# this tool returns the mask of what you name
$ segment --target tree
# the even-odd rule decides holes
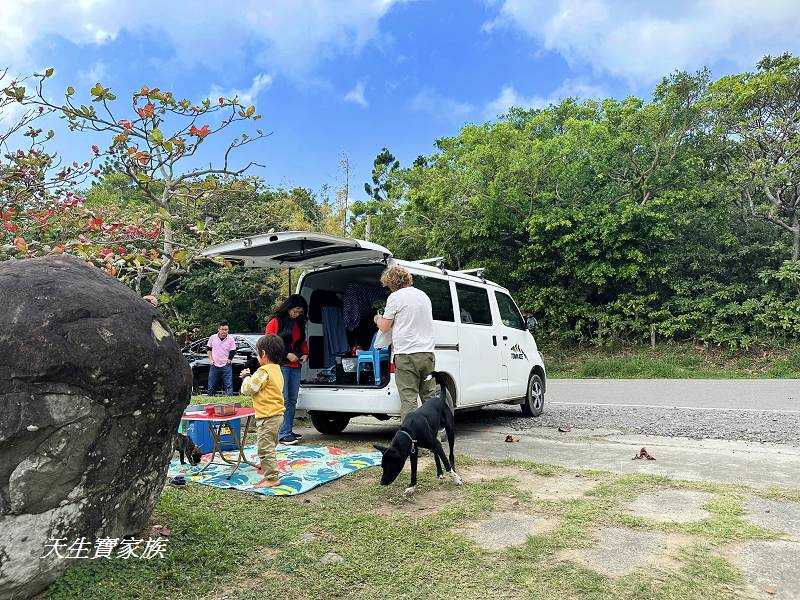
[[[218,165],[196,166],[199,152],[207,139],[221,134],[241,122],[259,119],[254,106],[245,106],[236,98],[219,98],[213,102],[208,98],[196,104],[187,99],[178,100],[172,92],[145,86],[132,94],[128,116],[116,103],[116,93],[98,82],[89,92],[91,104],[80,104],[76,99],[76,90],[70,85],[65,92],[63,104],[55,104],[44,92],[45,73],[36,76],[33,93],[17,90],[15,98],[22,106],[51,111],[65,118],[70,130],[111,135],[110,145],[104,150],[95,147],[95,155],[107,157],[114,170],[125,174],[154,214],[157,228],[148,232],[141,230],[137,241],[154,244],[159,255],[150,265],[141,264],[139,269],[153,276],[151,294],[160,295],[170,275],[185,271],[212,236],[213,224],[202,217],[204,203],[222,186],[235,186],[238,179],[256,163],[252,160],[236,168],[232,162],[235,151],[266,136],[260,129],[255,134],[241,133],[229,143]]]
[[[372,183],[364,183],[364,189],[370,200],[355,202],[353,208],[353,220],[363,217],[364,221],[364,239],[369,241],[372,236],[372,219],[376,214],[390,211],[398,196],[398,183],[394,176],[400,166],[399,162],[385,146],[374,160],[371,178]]]
[[[37,125],[56,111],[51,107],[26,105],[26,84],[31,78],[20,78],[0,87],[0,120],[8,125],[0,134],[0,241],[0,259],[23,257],[52,253],[70,252],[104,267],[114,276],[118,269],[109,260],[115,248],[129,241],[129,231],[115,218],[116,208],[110,205],[93,210],[86,206],[80,187],[96,171],[95,164],[99,159],[99,149],[93,147],[87,160],[64,165],[57,155],[48,151],[48,144],[55,136],[53,129],[46,132]],[[32,77],[41,82],[53,74],[52,68]],[[92,236],[99,244],[91,249],[86,236]],[[8,77],[4,70],[0,75],[0,84]]]
[[[713,111],[717,130],[724,138],[725,142],[719,154],[719,160],[726,170],[740,206],[749,217],[767,222],[790,234],[792,242],[792,261],[800,261],[800,134],[800,58],[787,54],[776,57],[767,56],[761,60],[755,73],[747,72],[722,78],[711,86],[708,104]]]

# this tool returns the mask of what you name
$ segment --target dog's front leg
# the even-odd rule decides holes
[[[410,485],[406,488],[404,492],[406,496],[411,496],[415,492],[417,481],[418,452],[415,452],[410,455],[411,477]]]

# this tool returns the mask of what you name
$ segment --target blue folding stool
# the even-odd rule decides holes
[[[360,384],[360,375],[362,365],[369,364],[373,364],[373,370],[376,386],[381,382],[381,359],[384,358],[388,361],[390,353],[388,348],[375,348],[375,342],[378,334],[376,333],[372,340],[371,349],[358,351],[356,357],[356,374],[357,384]]]

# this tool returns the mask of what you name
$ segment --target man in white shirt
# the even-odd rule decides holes
[[[425,399],[436,393],[436,383],[430,376],[435,369],[433,320],[431,301],[423,291],[413,287],[412,275],[402,267],[394,266],[385,270],[380,279],[382,285],[391,290],[383,315],[375,315],[375,322],[381,332],[391,332],[395,367],[395,379],[401,403],[401,420],[410,412],[417,408],[417,397]]]

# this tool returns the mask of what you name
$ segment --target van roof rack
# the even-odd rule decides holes
[[[439,269],[443,274],[447,274],[447,270],[444,266],[444,257],[436,257],[412,261],[418,264],[432,265]]]
[[[486,280],[484,274],[485,268],[481,267],[477,267],[479,268],[475,268],[460,270],[456,272],[466,274],[473,274],[483,281],[485,284]]]
[[[439,262],[444,260],[444,257],[439,256],[441,257],[436,257],[411,261],[420,264],[435,264]]]

